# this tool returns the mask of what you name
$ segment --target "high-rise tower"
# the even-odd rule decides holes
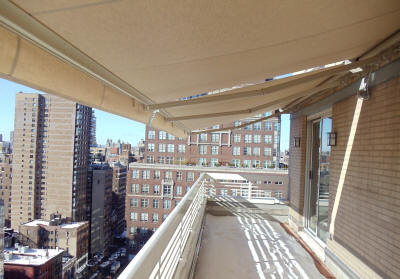
[[[12,204],[11,225],[16,230],[20,224],[39,218],[50,219],[51,213],[58,213],[65,217],[74,221],[80,221],[85,219],[86,188],[90,135],[90,125],[92,114],[91,108],[54,96],[49,95],[18,93],[16,96],[14,138],[14,156],[13,167],[15,179],[12,183]]]

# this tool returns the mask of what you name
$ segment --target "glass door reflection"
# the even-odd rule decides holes
[[[330,166],[331,147],[328,144],[328,134],[332,129],[332,120],[330,116],[326,118],[320,119],[312,122],[311,145],[310,170],[309,199],[308,198],[309,206],[307,219],[308,229],[318,236],[321,240],[326,241],[328,232],[328,220],[329,198],[329,188]]]

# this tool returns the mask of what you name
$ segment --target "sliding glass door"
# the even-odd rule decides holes
[[[311,133],[309,167],[310,172],[309,175],[308,203],[307,220],[307,228],[322,240],[326,242],[328,231],[328,219],[329,197],[329,188],[330,164],[331,148],[328,144],[328,134],[332,129],[332,121],[331,117],[326,117],[315,120],[311,122]]]

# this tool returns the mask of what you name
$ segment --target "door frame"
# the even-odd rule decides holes
[[[307,116],[307,126],[306,149],[305,171],[304,198],[303,218],[304,230],[321,246],[326,248],[326,243],[321,240],[317,235],[317,226],[315,232],[309,226],[310,204],[310,194],[311,190],[310,179],[311,161],[312,149],[312,135],[313,125],[316,121],[320,121],[326,117],[332,117],[332,107],[320,112]],[[319,177],[318,175],[318,181]],[[319,192],[319,186],[318,190]],[[319,185],[319,180],[318,184]]]

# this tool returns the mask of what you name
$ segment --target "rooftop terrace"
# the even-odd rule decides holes
[[[269,197],[252,197],[256,191],[247,181],[239,182],[228,179],[232,174],[216,174],[203,173],[183,199],[118,278],[193,278],[197,279],[210,278],[317,278],[324,278],[316,266],[313,257],[280,225],[287,220],[288,210],[286,205],[281,203],[271,204]],[[236,196],[216,195],[215,189],[220,182],[225,187],[235,188],[240,195]]]

